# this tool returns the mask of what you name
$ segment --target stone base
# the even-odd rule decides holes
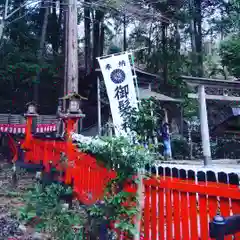
[[[212,158],[208,156],[204,156],[203,161],[204,159],[204,166],[207,166],[212,165]]]

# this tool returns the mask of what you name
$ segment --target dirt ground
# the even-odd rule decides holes
[[[28,226],[24,226],[21,222],[18,221],[17,216],[18,211],[19,213],[19,208],[24,205],[23,201],[21,197],[33,184],[35,180],[35,175],[27,173],[23,171],[18,172],[18,181],[17,185],[13,185],[12,178],[12,166],[5,160],[1,159],[1,155],[0,158],[0,217],[0,240],[28,240],[33,239],[37,240],[44,239],[43,235],[38,235],[40,234],[35,233],[34,229]]]

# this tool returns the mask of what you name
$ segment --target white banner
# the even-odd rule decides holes
[[[115,127],[115,133],[117,136],[122,135],[126,135],[122,128],[123,121],[123,117],[127,109],[132,108],[137,108],[137,101],[131,65],[129,59],[129,53],[125,53],[125,54],[113,56],[106,58],[98,59],[103,76],[106,87],[113,119],[114,129]]]
[[[240,114],[240,107],[232,107],[233,116],[239,116]]]

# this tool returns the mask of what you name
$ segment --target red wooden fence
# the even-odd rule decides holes
[[[16,161],[18,156],[17,157],[18,152],[15,141],[14,140],[8,132],[8,143],[10,150],[12,154],[12,162],[15,162]]]
[[[206,240],[210,239],[209,234],[209,223],[218,212],[224,216],[229,216],[233,214],[240,214],[240,195],[238,175],[233,173],[232,174],[208,172],[207,173],[201,172],[196,173],[192,171],[188,171],[175,169],[167,169],[166,175],[144,180],[145,188],[145,204],[143,212],[142,230],[144,235],[144,240]],[[234,239],[240,239],[239,233]],[[224,239],[229,240],[233,238],[229,236]]]
[[[234,214],[240,214],[240,200],[239,179],[237,174],[215,173],[211,171],[206,172],[200,171],[196,173],[191,170],[187,171],[183,169],[171,168],[173,169],[159,167],[157,172],[154,167],[151,169],[152,177],[144,180],[145,190],[145,203],[143,211],[142,226],[143,240],[209,240],[209,229],[208,224],[219,211],[224,216],[228,216]],[[64,141],[43,139],[38,139],[32,136],[31,131],[31,119],[28,119],[28,123],[26,129],[26,137],[21,147],[26,150],[25,155],[25,160],[34,163],[38,163],[42,162],[45,167],[45,171],[49,171],[51,167],[61,168],[60,164],[60,156],[62,152],[67,156],[68,162],[65,172],[65,176],[63,180],[67,183],[73,182],[73,186],[79,200],[86,204],[93,204],[103,196],[103,192],[108,181],[116,177],[116,173],[98,165],[95,158],[89,155],[79,152],[73,143],[70,134],[74,121],[68,121],[67,136]],[[14,154],[14,160],[16,160],[16,149],[12,147]],[[240,235],[236,235],[234,239],[240,240]],[[12,139],[10,139],[10,146],[14,145]],[[233,239],[230,237],[225,237],[226,240]],[[159,177],[153,176],[158,172]]]

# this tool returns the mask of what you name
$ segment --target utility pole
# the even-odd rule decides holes
[[[77,0],[68,0],[67,9],[66,20],[65,21],[66,26],[65,51],[65,56],[66,60],[65,65],[66,70],[65,75],[65,87],[64,92],[65,94],[74,93],[72,92],[78,93],[78,43],[77,38],[78,40],[77,31]]]

